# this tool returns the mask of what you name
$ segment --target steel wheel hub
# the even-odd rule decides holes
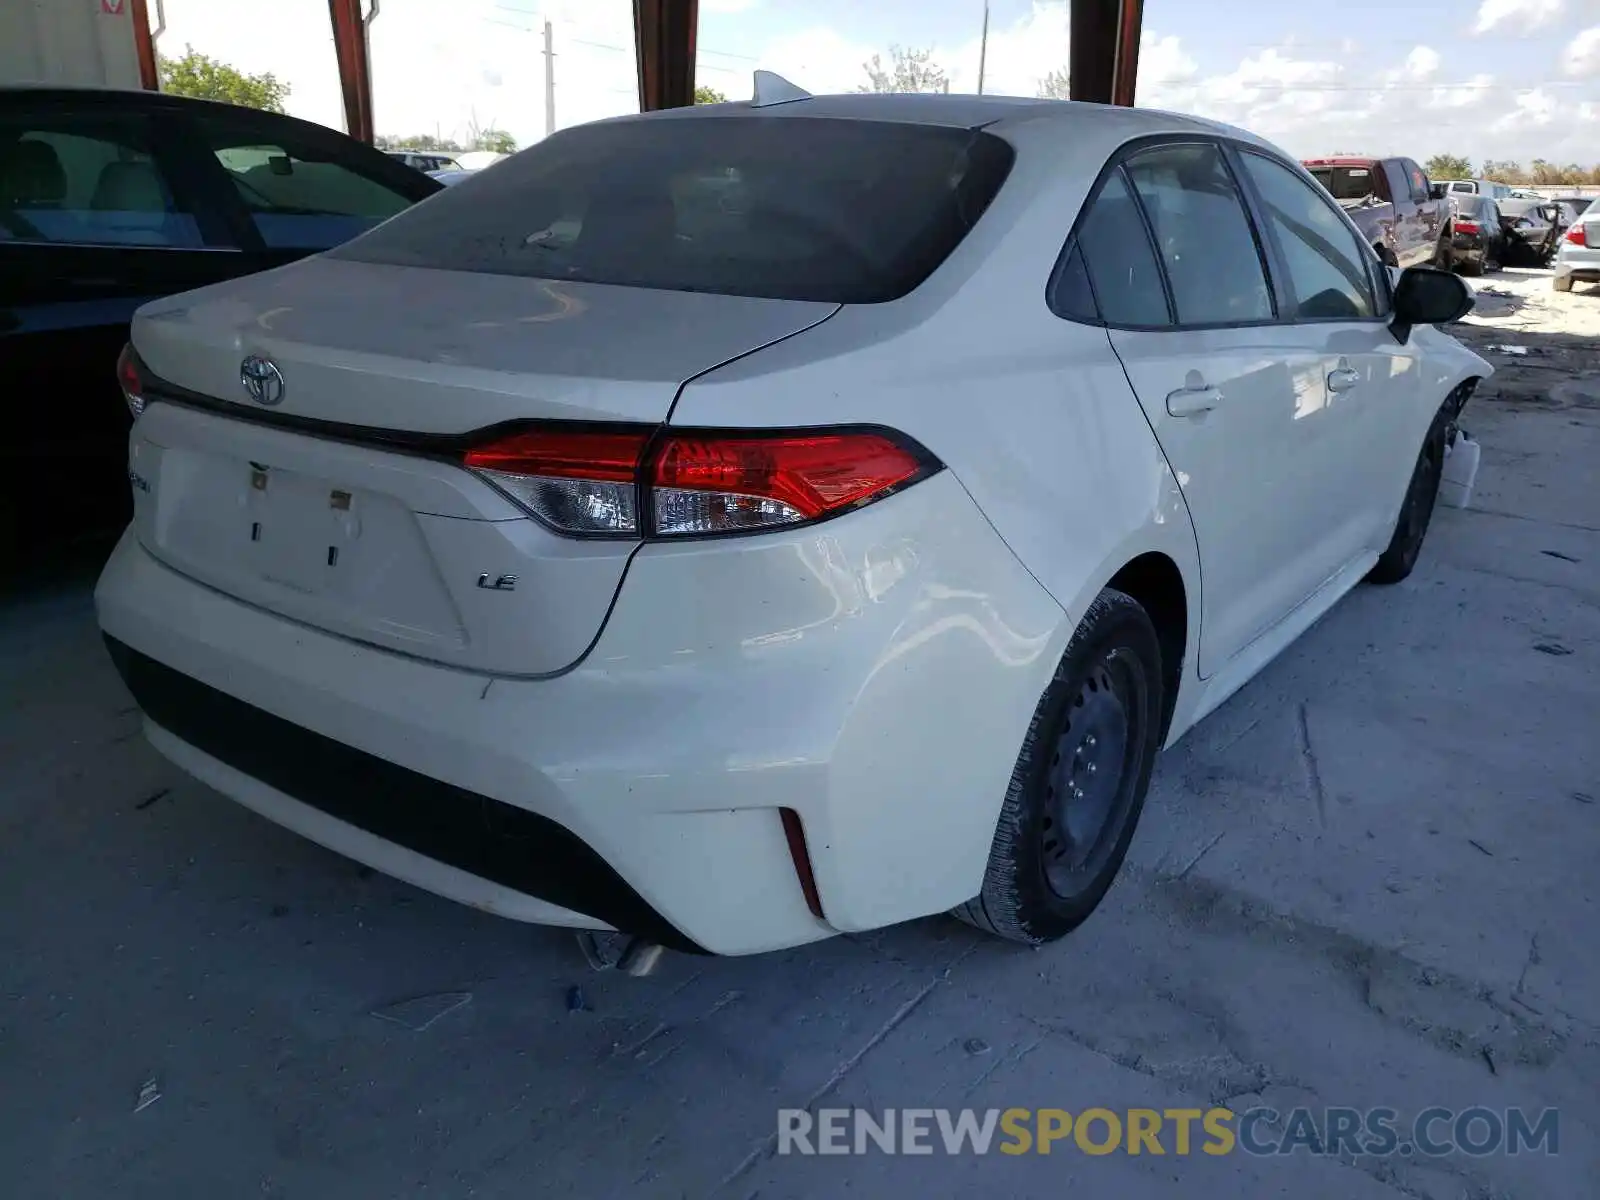
[[[1116,823],[1114,819],[1128,766],[1129,717],[1124,697],[1109,663],[1101,662],[1089,674],[1070,703],[1050,766],[1048,805],[1042,834],[1045,875],[1053,890],[1064,896],[1072,896],[1082,889],[1078,879],[1105,844]]]

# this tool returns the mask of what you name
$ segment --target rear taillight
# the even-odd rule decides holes
[[[145,406],[144,384],[140,360],[130,343],[125,345],[118,358],[116,370],[119,385],[130,412],[134,418],[138,418],[142,413]]]
[[[884,432],[807,433],[776,436],[667,435],[653,459],[649,482],[654,520],[653,532],[664,535],[729,533],[806,523],[870,502],[914,480],[925,471],[925,458]]]
[[[549,527],[575,536],[676,537],[742,533],[810,524],[878,500],[938,469],[938,464],[920,448],[896,434],[877,430],[812,430],[778,433],[667,432],[546,429],[518,432],[466,453],[464,463]]]
[[[1581,221],[1577,221],[1569,227],[1564,236],[1564,241],[1580,246],[1587,247],[1585,224]]]
[[[1455,233],[1473,234],[1477,234],[1481,232],[1481,226],[1477,221],[1461,220],[1459,219],[1453,222],[1453,229]]]
[[[643,431],[571,430],[521,431],[466,453],[463,463],[497,487],[525,510],[559,532],[587,536],[638,536],[640,529],[637,506],[639,466],[650,435]]]

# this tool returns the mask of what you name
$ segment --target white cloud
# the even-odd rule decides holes
[[[1568,76],[1588,76],[1600,74],[1600,25],[1581,31],[1568,41],[1562,60],[1562,68]]]
[[[1438,52],[1425,45],[1419,45],[1409,53],[1400,71],[1402,77],[1409,80],[1420,81],[1429,79],[1436,75],[1441,63],[1441,58]]]
[[[1548,25],[1561,16],[1565,8],[1565,0],[1482,0],[1473,32],[1480,35],[1506,27],[1508,32],[1521,33]]]
[[[1436,87],[1429,94],[1426,104],[1430,109],[1458,109],[1475,107],[1490,97],[1496,79],[1492,74],[1479,73],[1466,82]]]
[[[1490,129],[1500,132],[1524,131],[1528,129],[1550,125],[1555,119],[1560,105],[1558,99],[1544,88],[1534,88],[1516,94],[1514,106],[1493,123]]]

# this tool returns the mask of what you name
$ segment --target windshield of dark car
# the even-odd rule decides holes
[[[1312,174],[1336,200],[1360,200],[1377,192],[1373,169],[1365,166],[1317,166],[1309,168]]]
[[[864,303],[895,299],[919,285],[957,246],[997,193],[1014,159],[1007,142],[974,130],[871,121],[742,115],[606,122],[564,130],[334,251],[331,257],[368,262],[642,287],[800,300]]]

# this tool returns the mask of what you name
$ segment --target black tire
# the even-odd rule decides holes
[[[1439,239],[1431,265],[1443,270],[1450,270],[1452,265],[1451,234],[1447,231]]]
[[[1415,567],[1436,506],[1451,419],[1444,409],[1435,418],[1418,456],[1390,543],[1366,577],[1368,582],[1381,585],[1395,584],[1407,578]]]
[[[1146,611],[1128,595],[1109,589],[1099,594],[1079,625],[1031,721],[1005,797],[980,895],[955,910],[956,917],[1003,939],[1035,946],[1059,939],[1081,924],[1101,902],[1123,863],[1143,807],[1159,745],[1165,702],[1161,653],[1156,631]]]
[[[1571,275],[1558,275],[1554,276],[1552,282],[1553,290],[1559,292],[1571,292],[1573,287],[1573,280]]]
[[[1485,271],[1485,265],[1483,261],[1479,260],[1464,260],[1461,265],[1461,273],[1465,276],[1478,277],[1483,275]]]

